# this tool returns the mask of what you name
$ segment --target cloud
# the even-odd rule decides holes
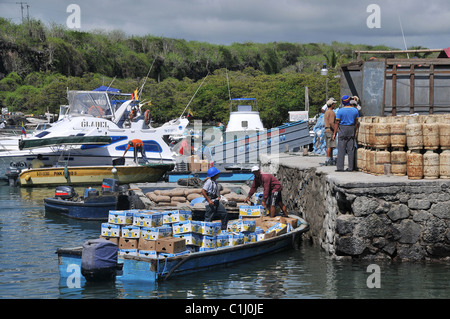
[[[28,0],[31,16],[42,20],[46,23],[55,23],[65,25],[69,13],[65,10],[70,3],[77,3],[81,9],[81,31],[100,29],[108,31],[118,29],[129,35],[153,35],[222,44],[251,41],[256,42],[321,42],[330,43],[334,41],[377,45],[382,44],[402,48],[403,44],[399,20],[400,16],[408,46],[419,45],[435,48],[442,48],[450,46],[447,33],[450,28],[450,3],[446,0],[411,0],[405,1],[383,0],[219,0],[138,0],[131,1],[114,0]],[[376,4],[380,7],[381,29],[370,29],[367,25],[367,19],[371,13],[366,10],[370,4]],[[20,6],[10,3],[0,4],[0,16],[14,18],[14,22],[20,22]]]

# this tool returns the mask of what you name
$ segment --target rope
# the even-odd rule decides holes
[[[196,91],[189,102],[180,116],[180,120],[181,118],[184,114],[192,101],[199,90],[208,76],[209,76],[209,71],[208,73],[205,77],[200,85],[197,89]]]

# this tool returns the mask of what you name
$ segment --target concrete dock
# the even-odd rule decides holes
[[[306,236],[335,258],[406,260],[450,260],[450,179],[418,180],[411,180],[406,176],[377,176],[361,172],[336,172],[336,167],[320,165],[327,159],[323,156],[304,156],[300,154],[281,154],[277,156],[260,156],[262,171],[275,174],[282,183],[284,188],[282,193],[285,203],[291,211],[295,211],[309,222],[311,227]]]

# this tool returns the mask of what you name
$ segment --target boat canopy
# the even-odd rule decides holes
[[[107,145],[112,142],[112,138],[109,136],[68,136],[64,137],[59,137],[47,138],[35,139],[19,140],[19,150],[37,148],[54,145]]]
[[[74,116],[82,116],[91,115],[95,117],[106,117],[112,114],[111,106],[107,92],[85,91],[68,91],[69,109],[69,115]]]

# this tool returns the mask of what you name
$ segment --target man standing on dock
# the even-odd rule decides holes
[[[350,97],[346,95],[342,97],[343,107],[338,110],[336,117],[335,129],[334,130],[333,137],[334,141],[338,132],[338,144],[337,167],[337,172],[344,171],[344,166],[345,154],[348,154],[348,166],[347,171],[354,171],[355,153],[355,139],[357,128],[357,118],[359,118],[359,113],[357,109],[350,105]]]
[[[141,139],[134,139],[129,141],[126,149],[122,157],[125,157],[125,155],[131,146],[132,148],[133,146],[134,154],[134,161],[137,165],[138,161],[138,152],[140,152],[145,162],[147,162],[144,145]]]
[[[336,146],[336,142],[334,138],[333,139],[333,134],[335,127],[336,113],[335,115],[334,109],[336,102],[334,99],[330,99],[327,103],[327,110],[324,115],[325,135],[326,144],[327,150],[327,160],[324,165],[329,166],[337,164],[333,158],[333,151]]]
[[[252,186],[245,201],[245,203],[249,201],[251,196],[255,193],[259,186],[263,186],[264,190],[262,204],[263,208],[267,210],[267,206],[266,202],[268,201],[268,205],[270,206],[270,216],[275,218],[275,209],[277,204],[279,205],[283,212],[286,217],[288,217],[286,206],[283,204],[281,195],[282,187],[281,183],[276,179],[273,175],[265,173],[261,173],[259,166],[255,166],[251,168],[254,178]]]

